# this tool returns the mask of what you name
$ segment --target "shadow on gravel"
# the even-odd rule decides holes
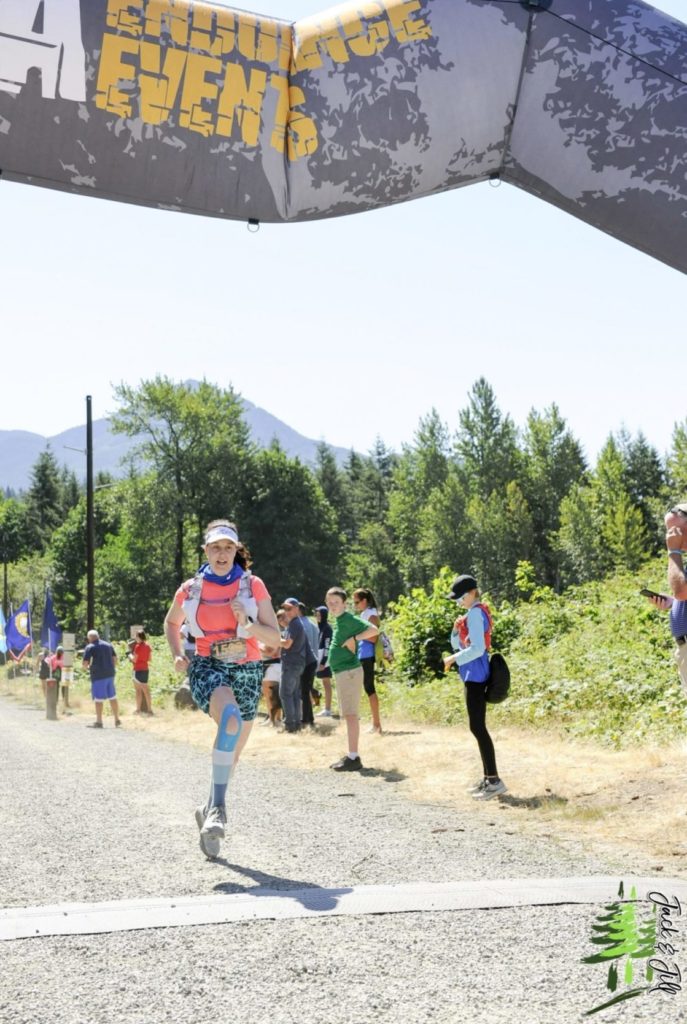
[[[372,768],[367,768],[363,767],[358,774],[367,778],[380,778],[390,783],[403,781],[409,777],[396,769],[387,770]]]
[[[551,793],[540,796],[536,795],[528,798],[520,798],[507,794],[499,794],[498,798],[500,803],[517,808],[530,810],[563,806],[568,803],[568,799]]]
[[[231,863],[219,857],[214,863],[222,864],[231,870],[247,877],[259,884],[252,886],[226,882],[214,886],[215,891],[226,894],[245,893],[255,897],[282,897],[295,900],[307,909],[315,911],[330,911],[336,907],[340,896],[352,892],[352,887],[325,888],[310,882],[300,881],[267,874],[258,870]]]

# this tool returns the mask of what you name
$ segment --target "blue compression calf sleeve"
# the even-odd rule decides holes
[[[212,779],[211,798],[209,806],[222,806],[225,802],[226,792],[234,761],[234,751],[241,733],[242,720],[239,708],[234,704],[229,704],[223,709],[212,754]],[[238,727],[236,733],[227,733],[227,727],[232,719],[236,720]]]

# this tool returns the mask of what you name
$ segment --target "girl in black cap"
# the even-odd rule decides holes
[[[488,606],[479,600],[480,596],[477,582],[473,576],[463,575],[455,579],[448,597],[456,601],[466,609],[466,614],[457,619],[451,634],[451,646],[457,653],[445,659],[445,669],[455,664],[464,683],[465,697],[470,730],[477,740],[483,765],[484,778],[469,791],[474,799],[487,800],[507,789],[497,772],[494,745],[486,726],[486,684],[489,678],[489,660],[488,651],[491,639],[492,619]]]

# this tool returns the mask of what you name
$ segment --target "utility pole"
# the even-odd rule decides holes
[[[95,629],[94,596],[94,559],[95,537],[94,508],[93,444],[92,417],[92,396],[86,396],[87,410],[87,434],[86,447],[87,467],[86,490],[87,504],[86,543],[87,565],[87,629]]]

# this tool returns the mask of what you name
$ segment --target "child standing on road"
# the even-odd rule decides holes
[[[363,767],[358,751],[360,727],[359,722],[359,708],[363,685],[363,671],[358,656],[358,642],[365,640],[375,640],[378,634],[377,627],[346,611],[347,594],[342,588],[334,587],[327,591],[325,601],[333,621],[328,663],[334,674],[340,716],[345,717],[349,752],[331,767],[336,771],[358,771]]]

